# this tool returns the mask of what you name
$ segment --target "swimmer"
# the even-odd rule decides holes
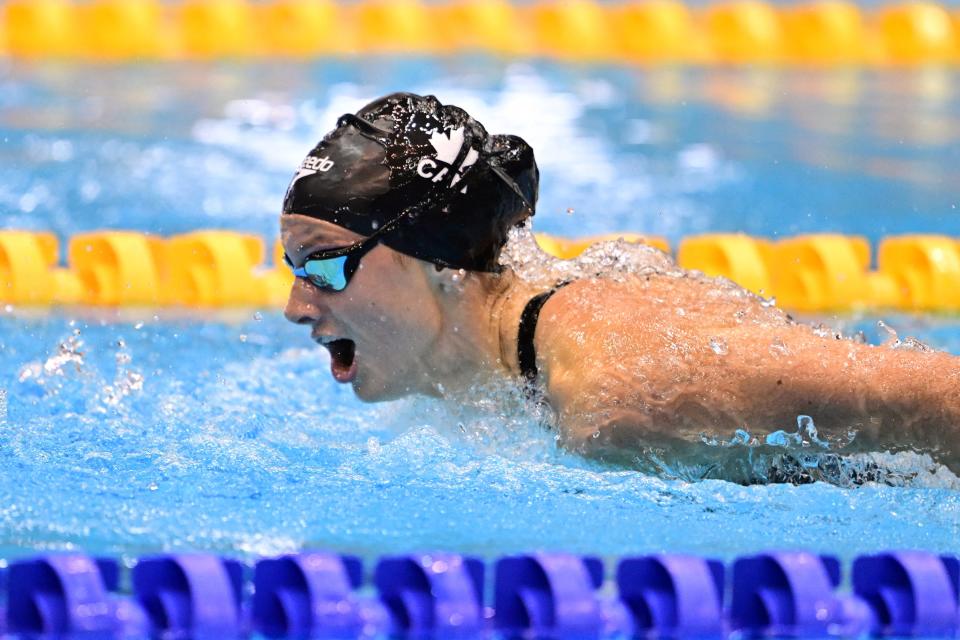
[[[503,265],[502,252],[512,229],[526,224],[536,207],[539,174],[532,149],[519,136],[493,135],[464,111],[427,96],[393,93],[343,117],[303,161],[286,194],[280,219],[285,258],[296,277],[284,314],[290,321],[311,326],[311,337],[330,351],[332,375],[366,401],[383,401],[413,394],[450,397],[497,376],[515,380],[539,395],[552,409],[561,444],[574,451],[605,459],[642,447],[699,442],[702,433],[732,434],[737,428],[763,434],[797,425],[797,415],[812,416],[822,436],[840,439],[855,432],[854,451],[921,449],[956,470],[960,468],[960,358],[930,350],[904,350],[868,345],[797,323],[780,310],[727,281],[683,272],[665,255],[647,247],[649,265],[634,271],[583,273],[578,278],[549,282],[521,276],[518,265]]]

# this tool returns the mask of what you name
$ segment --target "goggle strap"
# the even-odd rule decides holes
[[[353,113],[347,113],[338,118],[337,125],[338,128],[346,125],[351,125],[355,127],[364,135],[373,139],[380,144],[386,145],[393,132],[380,128],[373,123]]]
[[[513,178],[500,167],[492,162],[487,162],[489,167],[521,200],[532,216],[535,212],[535,209],[520,189]]]

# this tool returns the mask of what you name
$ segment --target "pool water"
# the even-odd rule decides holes
[[[769,548],[805,548],[849,556],[892,547],[955,551],[960,528],[960,479],[919,452],[881,456],[859,467],[812,455],[816,443],[747,433],[714,434],[701,448],[724,463],[705,467],[662,451],[643,452],[630,468],[595,463],[561,451],[539,414],[508,389],[478,389],[473,402],[455,406],[419,398],[365,406],[329,375],[328,356],[275,309],[205,312],[167,309],[33,309],[6,307],[0,319],[0,555],[72,548],[132,555],[165,549],[209,550],[250,556],[316,547],[370,556],[416,549],[444,549],[490,556],[539,548],[618,555],[667,550],[727,557]],[[959,234],[960,100],[953,71],[681,70],[509,63],[483,58],[401,61],[377,59],[309,64],[87,66],[6,64],[0,85],[0,227],[52,230],[61,237],[96,228],[126,228],[170,234],[206,227],[237,229],[275,239],[280,201],[295,166],[336,117],[389,90],[431,92],[472,112],[492,131],[519,133],[535,147],[543,176],[535,229],[567,236],[630,230],[666,236],[673,243],[696,232],[733,230],[773,237],[819,230],[861,234],[873,240],[902,231]],[[885,316],[894,329],[960,355],[960,321],[953,316]],[[745,474],[761,480],[771,464],[806,467],[813,484],[741,484]],[[875,344],[886,338],[873,317],[816,318],[849,333],[862,329]],[[880,459],[882,478],[861,474]],[[795,432],[797,425],[771,425],[771,431]]]

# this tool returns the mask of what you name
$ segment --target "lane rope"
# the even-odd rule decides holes
[[[224,230],[203,230],[167,237],[130,231],[108,230],[78,234],[68,239],[63,253],[58,237],[48,232],[0,230],[0,302],[15,305],[77,304],[111,306],[183,306],[192,307],[275,306],[284,304],[294,277],[283,263],[283,248],[275,240],[267,260],[267,241],[256,235]],[[960,312],[960,239],[938,235],[900,235],[881,239],[875,253],[865,237],[836,234],[811,234],[772,240],[740,234],[713,233],[683,238],[674,253],[680,267],[730,279],[763,297],[775,298],[780,306],[797,311],[839,311],[883,309],[935,312]],[[616,240],[645,243],[670,253],[671,249],[666,239],[629,232],[575,239],[537,233],[537,241],[545,252],[562,259],[573,259],[596,242]]]
[[[455,0],[437,4],[411,0],[365,0],[354,4],[329,0],[182,0],[172,3],[155,0],[95,0],[81,3],[68,0],[9,0],[0,6],[0,51],[15,58],[53,58],[98,61],[199,59],[316,58],[377,54],[453,54],[463,52],[483,52],[499,56],[540,57],[579,62],[712,64],[883,65],[952,64],[960,63],[960,10],[924,0],[902,2],[868,10],[845,0],[820,0],[780,7],[760,0],[725,0],[700,8],[689,7],[678,0],[650,0],[603,3],[590,0],[544,0],[531,4],[513,4],[506,0]]]

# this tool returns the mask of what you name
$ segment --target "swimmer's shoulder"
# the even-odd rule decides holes
[[[631,331],[632,324],[624,320],[624,315],[617,307],[636,306],[636,286],[630,283],[597,278],[574,281],[556,291],[542,308],[535,338],[538,364],[547,400],[557,415],[559,433],[563,445],[585,453],[584,446],[597,444],[589,438],[603,424],[618,417],[604,407],[604,399],[629,387],[632,381],[619,377],[609,365],[606,345],[610,336]],[[633,354],[623,353],[622,357],[629,360]]]
[[[655,285],[645,277],[619,280],[600,277],[576,280],[557,290],[546,303],[540,313],[535,339],[538,364],[548,388],[559,386],[585,387],[595,375],[608,385],[610,364],[633,361],[662,346],[664,323],[673,322],[673,313],[663,319],[662,305],[650,304],[650,295],[659,295]]]
[[[578,347],[581,343],[580,330],[595,330],[604,327],[612,328],[622,316],[622,308],[634,306],[642,300],[642,294],[634,283],[613,281],[605,278],[583,278],[564,285],[556,290],[541,310],[536,337],[539,352],[542,343],[545,354],[553,346],[562,346],[571,342]]]
[[[600,278],[587,278],[571,282],[558,289],[547,301],[541,310],[536,330],[535,341],[538,362],[548,387],[581,381],[585,366],[596,347],[598,338],[609,332],[618,330],[619,315],[616,308],[624,304],[624,298],[629,289],[623,284]]]
[[[537,327],[536,340],[539,352],[547,353],[553,345],[562,344],[571,337],[569,328],[582,326],[594,317],[605,296],[602,282],[597,279],[578,279],[558,287],[541,309]]]

